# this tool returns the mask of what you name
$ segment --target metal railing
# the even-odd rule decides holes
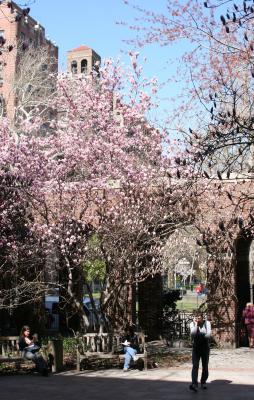
[[[169,343],[173,341],[186,340],[190,340],[190,324],[193,319],[193,313],[185,311],[175,311],[166,316],[163,320],[162,327],[163,325],[163,330],[162,334],[164,339]]]

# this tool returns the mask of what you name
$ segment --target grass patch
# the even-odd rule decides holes
[[[193,303],[183,301],[185,300],[181,300],[177,302],[177,309],[180,310],[186,311],[190,311],[190,312],[197,309],[198,307],[197,308],[197,303]]]
[[[206,301],[206,299],[204,296],[186,295],[187,296],[183,296],[182,300],[178,300],[176,304],[177,304],[177,308],[178,310],[189,311],[197,310],[200,306],[200,305]]]

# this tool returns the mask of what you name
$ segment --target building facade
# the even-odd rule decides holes
[[[14,121],[15,112],[15,108],[17,100],[13,87],[21,52],[26,52],[29,48],[35,51],[40,47],[46,47],[48,52],[49,60],[54,58],[54,63],[50,66],[57,72],[58,56],[58,47],[45,37],[45,29],[29,15],[30,8],[23,9],[13,2],[3,0],[0,5],[1,16],[0,21],[0,89],[1,111],[0,115],[6,116],[11,123]]]

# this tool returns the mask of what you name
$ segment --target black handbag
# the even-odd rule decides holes
[[[32,346],[30,347],[32,348],[28,348],[28,352],[29,351],[33,353],[35,353],[39,351],[40,350],[40,346],[39,346],[35,344]]]

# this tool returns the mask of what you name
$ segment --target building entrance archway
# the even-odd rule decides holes
[[[254,241],[246,237],[242,237],[237,240],[236,245],[236,257],[235,280],[235,293],[237,298],[236,317],[236,342],[237,346],[245,346],[247,342],[246,335],[242,334],[245,332],[242,317],[242,312],[247,302],[253,302],[253,292],[254,284],[253,278],[254,256]]]

